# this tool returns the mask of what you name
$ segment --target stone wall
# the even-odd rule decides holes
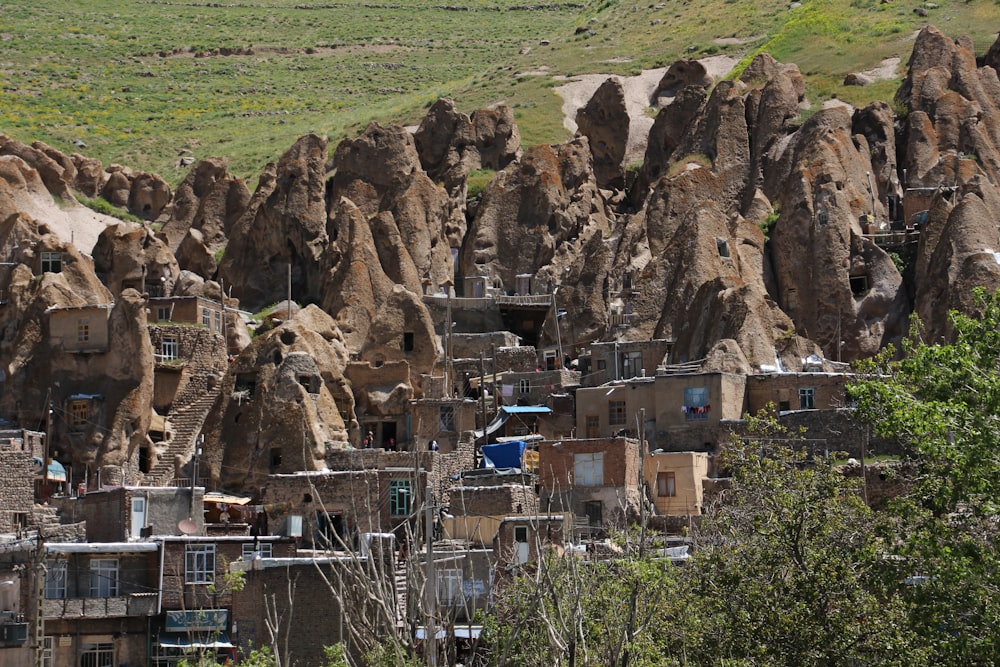
[[[157,324],[148,327],[154,354],[162,355],[164,337],[177,342],[177,360],[165,360],[158,356],[154,378],[154,407],[163,414],[188,404],[202,396],[217,384],[227,371],[227,354],[225,341],[220,333],[215,333],[201,326]]]
[[[27,527],[33,506],[34,494],[34,457],[29,444],[21,440],[7,440],[0,443],[0,532],[7,533],[15,532],[18,527]]]
[[[457,516],[503,516],[515,514],[537,514],[539,510],[538,498],[533,487],[521,484],[511,484],[496,486],[454,486],[449,489],[451,513]]]

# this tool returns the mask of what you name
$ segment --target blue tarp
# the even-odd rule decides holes
[[[509,414],[549,414],[552,412],[550,408],[546,406],[501,406],[501,410]]]
[[[496,468],[500,469],[509,468],[522,468],[523,455],[527,446],[525,442],[521,440],[482,446],[481,450],[483,455],[482,468]]]

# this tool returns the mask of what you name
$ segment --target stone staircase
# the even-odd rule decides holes
[[[160,456],[157,462],[145,476],[144,484],[150,486],[171,486],[175,478],[175,462],[178,458],[186,464],[193,456],[195,452],[196,440],[207,416],[221,390],[221,386],[217,385],[214,389],[207,389],[195,400],[167,416],[173,430],[173,435],[166,449]]]

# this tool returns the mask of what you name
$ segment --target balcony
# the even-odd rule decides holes
[[[122,596],[98,598],[81,598],[45,599],[43,603],[43,611],[45,618],[95,618],[138,617],[151,616],[157,614],[157,593],[136,593]]]

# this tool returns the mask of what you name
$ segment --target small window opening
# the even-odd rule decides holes
[[[272,448],[270,451],[270,455],[269,459],[270,463],[271,470],[278,468],[282,465],[282,448]]]
[[[865,273],[860,275],[850,276],[850,286],[852,293],[856,296],[863,294],[869,289],[868,281],[868,277]]]
[[[716,238],[717,248],[720,257],[725,258],[730,258],[730,252],[728,240]]]
[[[414,348],[414,336],[413,332],[404,332],[403,337],[403,352],[412,352]]]

